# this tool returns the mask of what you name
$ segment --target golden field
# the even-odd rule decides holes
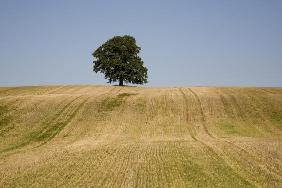
[[[75,86],[0,87],[0,187],[177,187],[282,187],[282,88],[202,87],[180,88],[154,88],[79,85]]]

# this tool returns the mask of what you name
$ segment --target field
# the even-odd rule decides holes
[[[207,87],[173,88],[112,87],[84,85],[86,86],[53,86],[0,88],[0,187],[144,187],[282,187],[282,88],[263,88]]]

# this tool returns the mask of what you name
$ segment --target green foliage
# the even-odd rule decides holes
[[[131,36],[126,35],[124,36],[116,36],[112,38],[102,45],[92,54],[95,59],[93,62],[94,64],[93,69],[96,73],[100,72],[104,74],[106,79],[108,79],[110,83],[114,82],[119,81],[119,85],[123,85],[123,82],[137,84],[142,84],[147,83],[147,68],[143,66],[143,61],[138,55],[141,49],[141,48],[137,46],[135,38]]]

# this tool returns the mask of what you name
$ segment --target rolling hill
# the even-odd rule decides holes
[[[58,186],[73,187],[209,187],[282,187],[282,88],[202,87],[180,88],[152,88],[79,85],[76,86],[0,87],[0,187],[54,187]]]

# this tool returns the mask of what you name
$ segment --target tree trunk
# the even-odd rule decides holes
[[[123,79],[119,79],[119,86],[123,86]]]

